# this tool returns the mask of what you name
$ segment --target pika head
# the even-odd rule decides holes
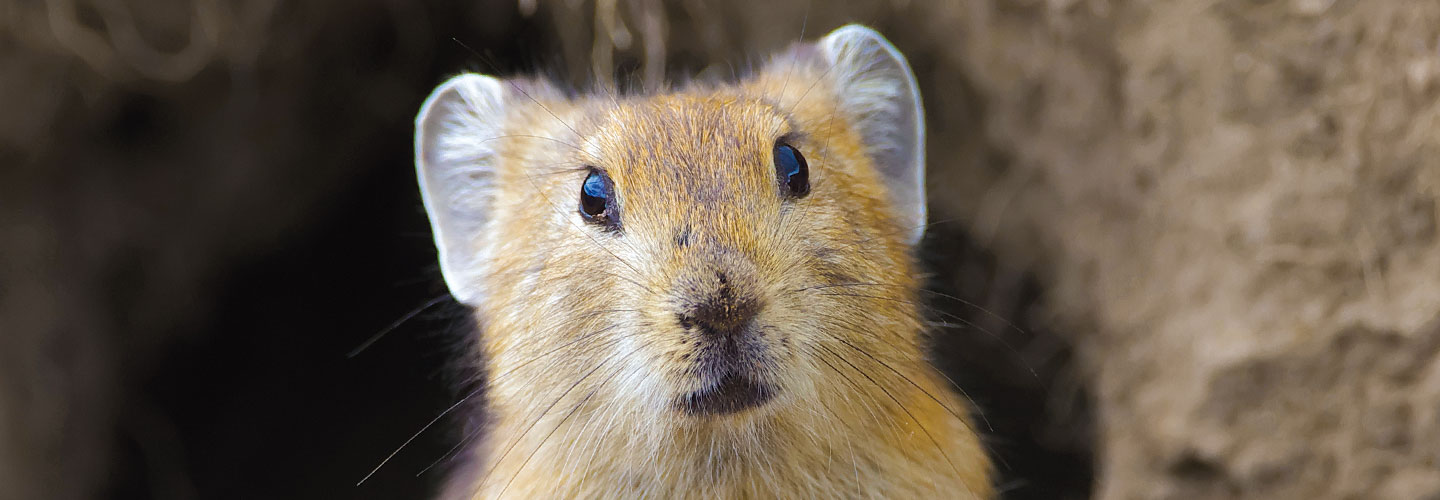
[[[472,491],[549,495],[552,490],[527,487],[526,463],[548,476],[560,471],[609,495],[621,489],[685,494],[684,485],[752,489],[766,462],[819,460],[826,446],[839,457],[834,432],[861,436],[899,427],[885,442],[904,442],[922,427],[937,449],[959,429],[917,407],[948,410],[932,372],[923,362],[912,252],[925,223],[923,114],[918,91],[905,59],[874,30],[852,25],[784,52],[748,79],[641,96],[571,95],[541,81],[466,74],[449,79],[430,95],[417,119],[417,169],[446,284],[459,301],[473,308],[482,332],[473,345],[487,365],[487,403],[492,431],[478,454],[482,463],[466,482]],[[843,470],[884,467],[852,452]],[[572,483],[549,478],[543,488]]]

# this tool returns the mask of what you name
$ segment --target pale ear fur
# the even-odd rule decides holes
[[[451,294],[460,302],[473,306],[481,302],[482,288],[479,277],[489,253],[483,237],[494,198],[499,141],[506,114],[506,93],[500,80],[486,75],[462,74],[448,80],[435,89],[424,103],[416,119],[415,154],[422,199],[432,226],[442,274]]]
[[[919,92],[912,72],[904,56],[879,33],[867,27],[853,24],[836,29],[819,41],[816,46],[830,67],[829,71],[841,109],[856,127],[867,147],[867,152],[886,183],[909,243],[916,244],[923,236],[926,224],[925,159],[925,134],[924,113]]]

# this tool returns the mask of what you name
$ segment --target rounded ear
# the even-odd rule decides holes
[[[473,306],[481,301],[481,266],[488,258],[483,236],[494,197],[498,157],[497,148],[506,113],[505,94],[501,80],[485,75],[463,74],[448,80],[435,89],[424,103],[416,119],[415,158],[422,199],[431,223],[438,252],[441,272],[452,295],[460,302]]]
[[[917,85],[906,59],[879,33],[867,27],[853,24],[836,29],[816,44],[822,56],[830,65],[830,72],[841,110],[858,130],[874,164],[886,183],[893,202],[911,244],[919,243],[926,226],[925,158],[925,136],[924,113]]]

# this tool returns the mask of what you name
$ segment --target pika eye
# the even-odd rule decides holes
[[[787,195],[796,198],[802,197],[809,193],[808,168],[805,158],[795,147],[783,142],[777,142],[773,151],[773,157],[777,175]]]
[[[582,183],[580,198],[580,211],[582,216],[586,221],[613,227],[616,221],[613,213],[613,184],[609,177],[602,172],[592,168]]]
[[[591,169],[582,184],[580,206],[582,214],[588,219],[598,217],[604,214],[609,204],[611,196],[611,189],[605,175],[598,171]]]

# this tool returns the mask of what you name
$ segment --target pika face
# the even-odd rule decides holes
[[[488,363],[487,395],[493,431],[482,452],[488,465],[464,482],[475,492],[505,493],[534,459],[584,480],[598,475],[607,497],[620,489],[688,495],[684,485],[754,489],[756,477],[779,473],[773,463],[819,463],[822,447],[794,447],[800,441],[835,449],[833,432],[867,435],[889,428],[902,443],[922,428],[940,454],[956,439],[975,445],[940,409],[955,415],[923,359],[911,248],[924,229],[923,120],[917,91],[905,60],[873,30],[852,26],[836,31],[817,44],[794,47],[747,81],[631,98],[603,94],[570,98],[544,82],[461,75],[445,83],[427,101],[417,121],[417,166],[447,285],[460,301],[473,307],[483,332],[474,346]],[[851,467],[857,475],[812,492],[859,491],[861,462],[851,444]],[[882,452],[864,462],[869,470],[896,459]],[[896,456],[913,461],[926,452],[900,449]],[[520,494],[542,494],[521,480]]]
[[[635,312],[615,313],[611,321],[635,325],[639,355],[655,380],[640,386],[655,396],[643,405],[652,411],[673,411],[689,417],[726,416],[784,401],[807,383],[786,383],[802,377],[796,361],[825,326],[807,321],[818,310],[832,309],[813,302],[829,299],[803,290],[808,286],[830,284],[836,276],[820,255],[847,244],[844,238],[882,236],[878,231],[830,231],[846,218],[841,204],[863,203],[876,193],[855,192],[856,178],[833,167],[851,160],[828,152],[783,108],[762,96],[727,90],[647,98],[606,113],[586,140],[594,156],[578,191],[579,216],[597,241],[614,245],[614,256],[595,248],[582,236],[576,247],[590,249],[590,256],[575,256],[612,275],[634,274],[634,281],[612,280],[605,295],[626,298],[616,304]],[[818,165],[812,172],[805,151]]]

